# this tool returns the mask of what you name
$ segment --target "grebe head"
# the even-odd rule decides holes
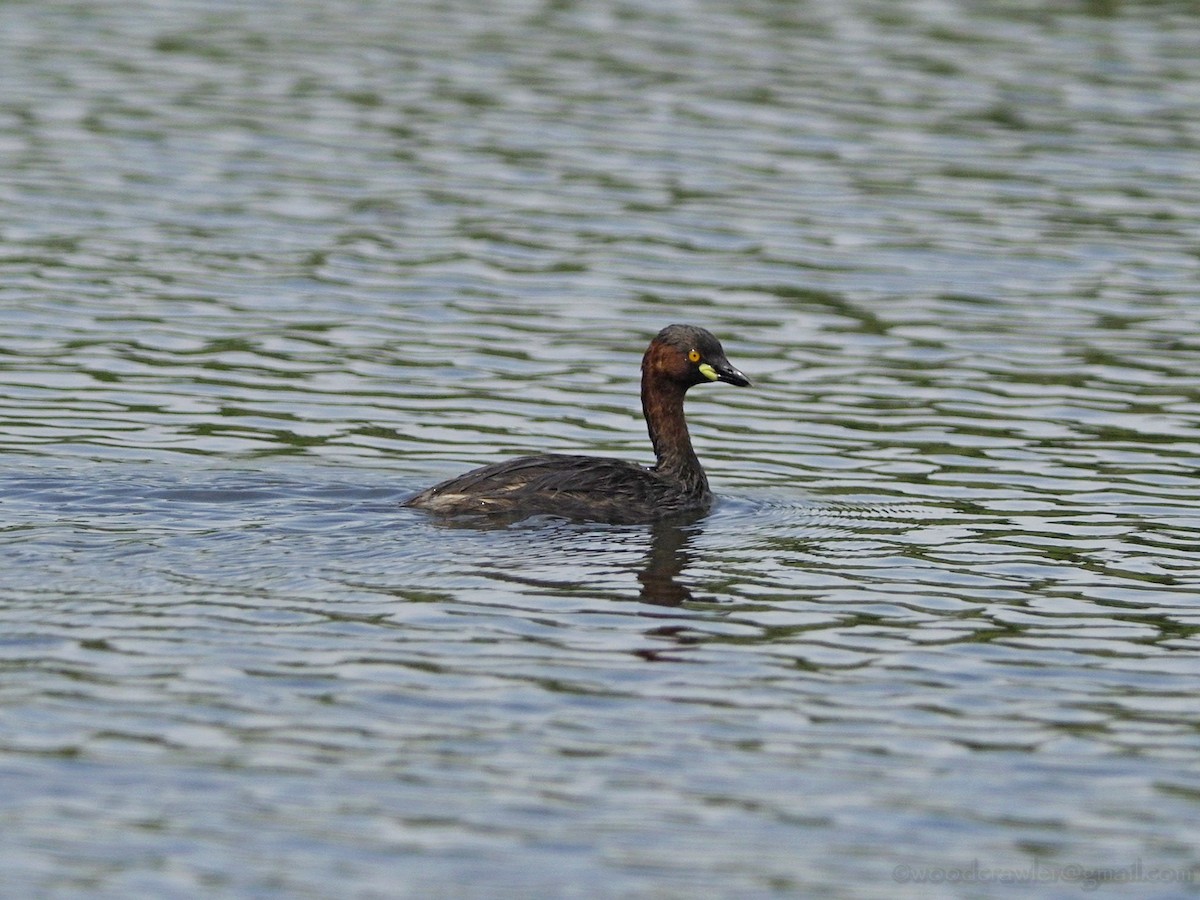
[[[693,385],[716,381],[720,381],[739,386],[748,386],[752,383],[744,374],[730,364],[719,341],[707,330],[695,326],[674,324],[662,329],[651,343],[643,360],[643,371],[646,376],[676,383],[685,390]]]

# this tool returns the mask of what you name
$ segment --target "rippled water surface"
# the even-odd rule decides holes
[[[1183,896],[1200,876],[1200,279],[1200,13],[1193,3],[594,2],[6,3],[0,13],[0,892],[12,896],[498,897],[1011,896],[1015,879],[1042,895]],[[691,430],[720,502],[707,517],[672,525],[619,527],[540,519],[486,528],[436,521],[397,504],[411,492],[471,466],[541,449],[650,459],[637,404],[637,363],[650,335],[673,320],[710,327],[755,387],[703,386],[689,398]]]

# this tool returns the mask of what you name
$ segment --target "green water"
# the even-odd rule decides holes
[[[1200,17],[1189,3],[513,3],[3,4],[0,23],[0,894],[13,896],[482,897],[1010,897],[1014,880],[1043,895],[1182,896],[1199,866],[1200,569],[1200,341]],[[755,388],[703,387],[688,399],[690,429],[720,502],[708,517],[677,527],[616,527],[538,520],[492,529],[453,527],[397,505],[409,493],[469,467],[532,451],[587,452],[650,461],[637,401],[637,364],[650,335],[674,320],[711,328]]]

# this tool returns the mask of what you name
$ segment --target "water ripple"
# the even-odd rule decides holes
[[[1138,884],[1138,896],[1172,896],[1197,865],[1196,685],[1200,306],[1195,302],[1200,21],[1187,3],[1043,5],[768,4],[299,3],[280,4],[0,4],[0,272],[0,451],[0,776],[4,882],[29,895],[167,896],[896,895],[898,868],[1161,867],[1176,881]],[[587,452],[650,461],[637,398],[638,363],[648,337],[669,321],[694,321],[716,331],[756,389],[694,391],[688,421],[720,502],[707,517],[660,527],[591,526],[543,518],[485,528],[449,526],[397,505],[412,491],[472,466],[531,451]],[[958,897],[950,878],[925,893]]]

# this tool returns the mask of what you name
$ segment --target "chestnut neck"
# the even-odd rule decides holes
[[[673,378],[653,365],[649,352],[643,364],[641,391],[643,412],[656,458],[655,472],[676,482],[691,495],[703,496],[710,492],[706,476],[693,449],[684,414],[684,398],[689,385]]]

